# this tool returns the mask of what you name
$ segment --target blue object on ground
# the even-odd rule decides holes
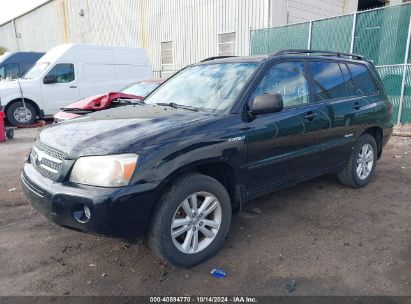
[[[211,271],[211,275],[215,277],[216,278],[222,279],[225,278],[227,274],[226,273],[223,269],[217,268],[215,268]]]

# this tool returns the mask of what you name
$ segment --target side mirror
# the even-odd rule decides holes
[[[50,84],[57,83],[57,77],[54,75],[46,75],[43,80],[43,83],[46,84]]]
[[[259,115],[279,112],[283,110],[283,99],[280,93],[275,93],[273,94],[266,94],[260,95],[255,97],[252,106],[251,113],[254,115]]]

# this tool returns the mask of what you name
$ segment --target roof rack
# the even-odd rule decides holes
[[[367,60],[364,56],[356,54],[347,53],[341,52],[326,51],[320,50],[312,50],[294,49],[291,49],[287,50],[283,50],[278,52],[272,55],[284,55],[305,54],[318,54],[322,56],[328,56],[347,57],[351,57],[352,59],[363,60]]]
[[[200,61],[200,62],[204,62],[213,60],[218,59],[222,59],[227,58],[236,57],[238,56],[212,56],[214,57],[209,57]]]

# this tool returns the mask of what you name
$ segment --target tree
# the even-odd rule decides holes
[[[7,49],[1,46],[0,47],[0,56],[4,54],[7,50]]]

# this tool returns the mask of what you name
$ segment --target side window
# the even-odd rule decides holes
[[[304,75],[304,62],[285,62],[273,66],[266,74],[251,96],[253,100],[255,96],[271,93],[280,93],[283,98],[284,108],[309,103],[309,94],[308,83]]]
[[[72,64],[57,64],[48,72],[47,76],[54,76],[56,79],[56,83],[68,83],[74,80],[75,78],[74,69],[74,65]]]
[[[356,95],[355,90],[355,86],[353,80],[346,64],[342,63],[340,66],[344,79],[348,93],[349,96],[354,96]]]
[[[377,92],[377,89],[373,80],[372,79],[370,74],[367,68],[363,65],[357,64],[353,64],[349,63],[348,66],[350,70],[355,84],[360,95],[371,95]]]
[[[325,61],[321,62],[311,62],[311,60],[308,64],[314,83],[314,87],[316,94],[316,101],[335,99],[341,98],[347,96],[347,91],[345,82],[343,77],[338,63],[334,62],[329,62]]]

